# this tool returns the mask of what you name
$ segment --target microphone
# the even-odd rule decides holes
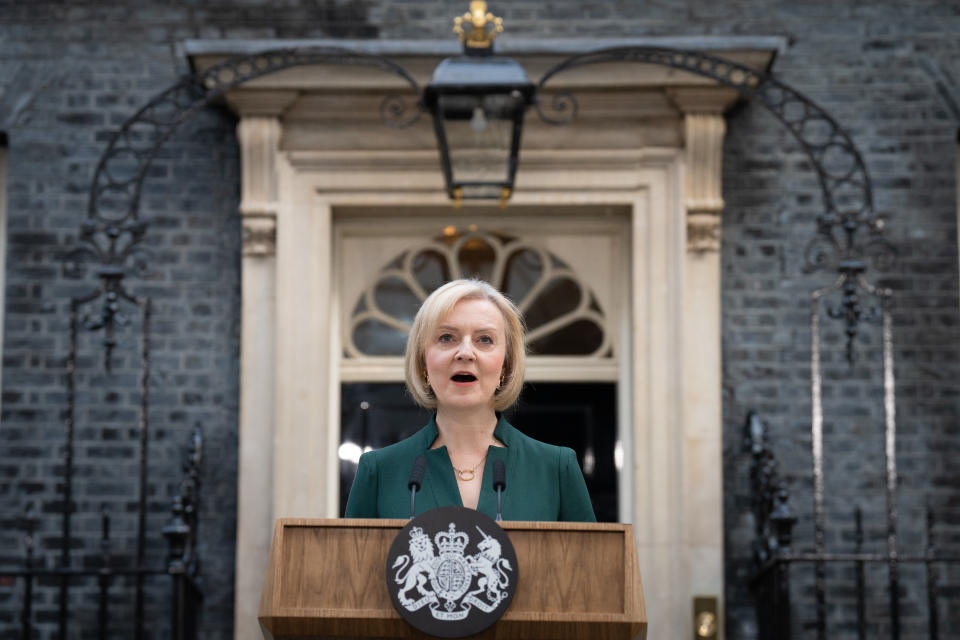
[[[424,455],[420,453],[415,460],[411,472],[408,483],[408,487],[411,491],[411,498],[410,517],[413,518],[415,514],[415,500],[416,492],[420,489],[426,470],[426,459]]]
[[[505,472],[505,465],[503,461],[495,459],[493,467],[493,486],[497,493],[497,510],[496,521],[502,521],[502,493],[505,488],[506,483]]]

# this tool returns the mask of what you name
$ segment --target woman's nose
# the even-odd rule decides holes
[[[465,339],[459,343],[458,349],[456,355],[457,359],[468,359],[472,360],[475,356],[471,342]]]

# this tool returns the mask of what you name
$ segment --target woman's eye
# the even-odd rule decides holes
[[[483,344],[491,344],[493,343],[493,339],[489,336],[482,336],[478,338],[478,341]]]
[[[453,336],[448,333],[444,333],[446,334],[441,334],[438,338],[439,343],[440,342],[450,342],[453,340]]]

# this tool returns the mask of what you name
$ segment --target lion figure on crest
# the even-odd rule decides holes
[[[410,556],[404,555],[397,557],[392,568],[396,570],[394,579],[395,583],[402,586],[397,597],[405,607],[414,604],[415,600],[407,597],[407,592],[415,587],[421,596],[431,596],[435,593],[424,586],[434,577],[436,559],[432,542],[420,527],[414,527],[410,532]]]

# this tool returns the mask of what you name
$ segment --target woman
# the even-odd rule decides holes
[[[507,485],[503,493],[502,514],[505,520],[596,521],[580,468],[573,450],[541,443],[520,433],[498,413],[515,403],[523,383],[525,367],[524,327],[517,308],[490,284],[477,280],[454,280],[437,289],[426,299],[415,317],[408,339],[405,357],[407,387],[417,404],[436,411],[431,422],[415,434],[399,443],[362,455],[346,508],[346,518],[409,518],[409,477],[415,459],[422,453],[427,461],[426,473],[416,500],[417,514],[439,506],[465,506],[495,517],[497,498],[492,481],[493,461],[504,461]]]

